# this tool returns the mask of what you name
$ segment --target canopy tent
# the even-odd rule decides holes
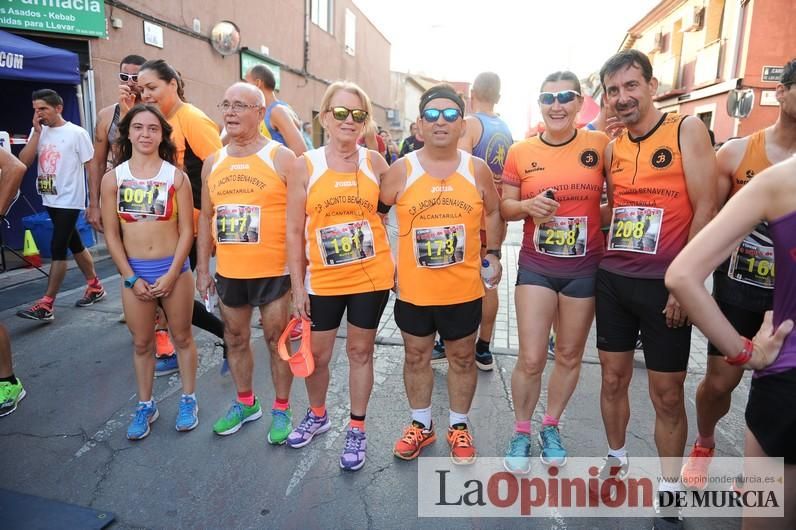
[[[63,118],[80,126],[80,111],[76,86],[81,83],[79,59],[76,53],[47,46],[0,29],[0,80],[3,90],[2,104],[0,108],[0,128],[17,137],[22,136],[27,137],[31,129],[33,114],[31,103],[31,93],[37,89],[48,88],[57,91],[64,100]],[[21,189],[22,196],[9,213],[8,224],[2,222],[3,241],[12,248],[21,248],[24,241],[22,218],[43,210],[41,199],[36,190],[35,183],[37,170],[34,163],[25,176]],[[22,145],[12,145],[14,154],[18,155]]]

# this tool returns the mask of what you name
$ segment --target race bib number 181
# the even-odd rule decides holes
[[[317,240],[323,261],[326,266],[341,265],[371,258],[375,256],[374,240],[372,230],[367,220],[342,223],[321,228],[317,230]]]
[[[650,254],[656,254],[662,226],[663,214],[663,209],[648,207],[615,207],[613,212],[608,240],[608,249],[613,250],[634,252]]]

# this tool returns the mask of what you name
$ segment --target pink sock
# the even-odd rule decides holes
[[[255,397],[252,390],[245,392],[238,392],[237,395],[238,400],[240,403],[249,407],[253,406],[255,401]]]
[[[559,423],[559,422],[558,418],[555,418],[545,413],[542,424],[544,426],[553,426],[558,427]]]
[[[698,434],[697,438],[696,443],[700,446],[704,448],[715,448],[715,443],[714,436],[712,435],[708,437],[704,437]]]
[[[275,400],[273,404],[272,409],[277,410],[284,411],[289,409],[289,400],[287,399],[275,398]]]
[[[45,295],[41,298],[41,302],[52,307],[53,304],[55,299],[54,297],[50,297]]]
[[[525,420],[523,421],[515,421],[515,432],[522,433],[530,435],[531,433],[531,420]]]

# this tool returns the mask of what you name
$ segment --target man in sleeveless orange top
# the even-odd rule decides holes
[[[772,309],[774,272],[773,244],[766,223],[761,223],[739,246],[730,259],[719,267],[713,275],[713,295],[722,311],[738,332],[744,336],[754,336],[762,323],[765,312]],[[776,97],[780,107],[778,119],[773,125],[743,138],[730,140],[717,153],[719,195],[718,200],[722,204],[748,183],[757,173],[796,154],[796,88],[792,87],[796,79],[796,58],[784,66],[781,80],[776,89]],[[714,344],[709,343],[707,370],[697,390],[696,401],[698,436],[682,472],[682,481],[688,486],[702,489],[706,488],[708,467],[715,450],[714,433],[718,421],[729,411],[732,391],[738,386],[744,371],[741,367],[731,366],[724,361],[723,355]]]
[[[223,102],[219,105],[230,140],[228,145],[206,159],[202,172],[202,207],[200,217],[198,243],[197,287],[203,296],[214,290],[218,291],[230,369],[238,396],[227,414],[215,423],[214,430],[219,436],[237,432],[243,424],[262,417],[261,407],[253,392],[254,359],[250,342],[252,309],[257,306],[261,313],[265,338],[271,356],[270,363],[276,398],[272,408],[272,422],[268,436],[269,444],[283,444],[292,428],[291,413],[288,401],[292,379],[289,367],[278,355],[277,342],[287,324],[290,304],[290,280],[287,271],[285,247],[287,191],[286,176],[296,157],[288,148],[262,137],[258,128],[264,114],[264,99],[255,86],[237,82],[226,91]],[[214,245],[216,249],[217,272],[215,283],[209,274],[209,260]]]
[[[503,223],[499,211],[499,200],[492,173],[486,163],[456,148],[464,130],[464,101],[449,85],[438,85],[426,91],[421,97],[418,124],[425,141],[424,147],[411,153],[391,167],[383,179],[380,200],[385,205],[395,204],[398,223],[397,299],[395,306],[395,320],[402,332],[405,348],[404,380],[413,420],[393,449],[397,457],[407,460],[416,458],[422,448],[435,440],[431,415],[431,398],[433,387],[431,356],[436,331],[444,342],[449,363],[448,384],[450,406],[448,438],[453,463],[466,464],[474,462],[476,454],[467,418],[477,381],[474,351],[475,335],[480,325],[484,285],[479,273],[481,266],[479,229],[482,215],[486,213],[488,277],[490,284],[497,285],[501,274],[499,255]]]
[[[716,195],[715,158],[707,130],[699,119],[660,112],[652,102],[658,86],[648,58],[636,49],[617,53],[605,63],[600,73],[608,104],[628,129],[609,144],[604,157],[608,182],[608,196],[612,217],[606,251],[597,274],[596,285],[597,344],[602,368],[601,407],[609,448],[603,475],[623,473],[627,465],[625,441],[630,412],[628,389],[633,372],[633,354],[639,330],[642,336],[651,399],[655,412],[655,440],[659,456],[669,458],[661,462],[663,476],[678,477],[687,434],[683,388],[690,351],[691,328],[687,317],[666,289],[663,279],[668,266],[680,250],[714,216]],[[675,491],[681,488],[679,481],[661,481],[659,491]],[[672,516],[670,523],[677,524],[678,514],[662,513],[664,517]]]

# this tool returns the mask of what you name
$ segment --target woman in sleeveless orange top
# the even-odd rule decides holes
[[[152,398],[156,311],[159,306],[169,315],[169,326],[177,352],[183,389],[176,425],[178,431],[191,431],[198,423],[196,398],[194,394],[197,364],[197,353],[191,330],[191,322],[194,285],[187,258],[193,239],[193,216],[183,214],[192,210],[191,186],[185,174],[173,165],[175,149],[170,139],[171,127],[157,108],[149,105],[136,105],[119,123],[120,165],[103,176],[101,187],[102,216],[107,247],[123,279],[122,300],[128,327],[133,335],[135,367],[139,401],[134,417],[128,429],[127,438],[134,440],[146,437],[150,431],[150,425],[158,416],[157,407]]]
[[[329,87],[322,100],[320,120],[330,135],[330,143],[324,147],[306,152],[297,161],[293,177],[288,184],[287,252],[295,306],[301,317],[312,319],[312,341],[316,367],[314,373],[306,379],[310,408],[301,423],[288,437],[287,444],[296,449],[308,444],[315,435],[327,431],[331,426],[325,407],[329,378],[329,364],[338,328],[345,310],[348,319],[346,346],[350,366],[349,385],[351,404],[351,419],[340,464],[343,469],[356,470],[364,466],[366,445],[364,423],[366,409],[373,383],[373,356],[377,326],[394,282],[394,267],[385,229],[377,211],[380,177],[388,169],[385,160],[377,153],[357,146],[357,141],[370,121],[372,109],[368,96],[355,83],[337,82]]]
[[[503,175],[502,215],[509,221],[523,220],[525,225],[523,243],[520,251],[515,300],[519,333],[519,358],[512,374],[512,394],[515,405],[515,432],[505,457],[505,466],[509,471],[525,473],[530,471],[531,431],[530,420],[540,396],[542,373],[547,360],[548,336],[553,322],[557,321],[555,366],[548,382],[548,402],[540,432],[542,449],[540,457],[543,463],[563,465],[567,454],[558,432],[558,422],[577,384],[582,356],[594,314],[595,301],[594,290],[597,267],[604,252],[604,241],[600,231],[600,201],[604,183],[603,154],[609,139],[603,132],[575,128],[575,120],[583,101],[579,79],[572,72],[556,72],[547,77],[541,88],[539,104],[546,128],[542,134],[517,143],[509,149]]]

